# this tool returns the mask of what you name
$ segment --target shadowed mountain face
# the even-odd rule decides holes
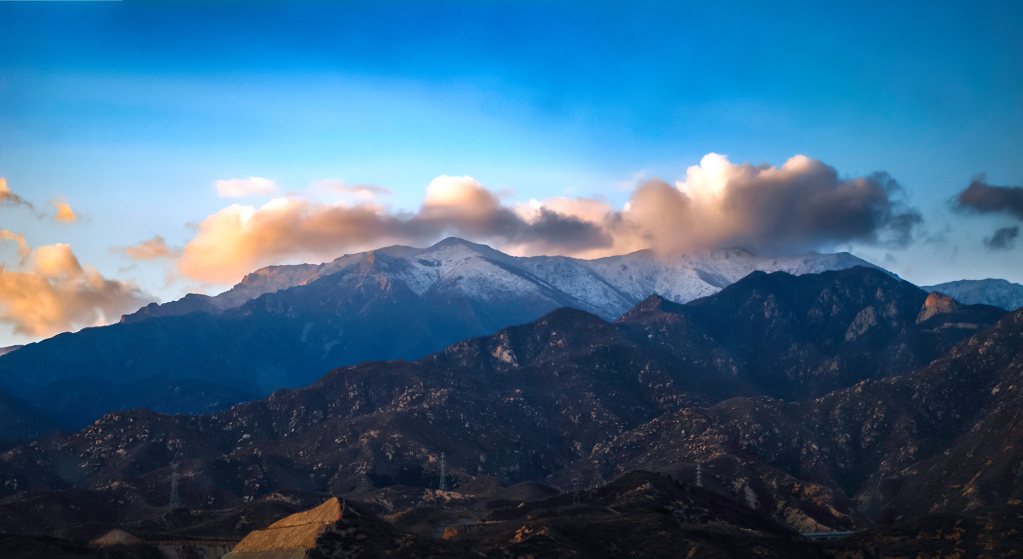
[[[1023,311],[1015,311],[912,374],[863,381],[810,402],[788,403],[762,396],[730,399],[704,409],[687,409],[668,414],[621,435],[560,475],[600,481],[634,468],[657,469],[691,481],[695,476],[693,461],[702,463],[704,486],[726,491],[730,485],[747,487],[760,506],[779,510],[800,530],[813,528],[815,523],[845,527],[856,526],[858,515],[881,521],[910,518],[936,511],[951,513],[980,512],[997,506],[1018,505],[1023,494],[1023,480],[1018,467],[1023,457],[1018,447],[1021,417],[1018,390],[1023,362]],[[839,514],[833,520],[818,514],[827,508]]]
[[[183,500],[221,508],[281,490],[336,494],[394,485],[436,485],[442,452],[453,483],[492,478],[507,483],[535,480],[570,487],[575,479],[589,486],[633,469],[662,470],[696,485],[700,465],[700,485],[736,500],[793,529],[810,530],[858,527],[885,512],[870,504],[873,491],[891,492],[884,479],[948,445],[973,422],[1008,362],[985,355],[989,344],[1007,348],[1022,329],[1012,314],[988,329],[1005,311],[979,306],[963,306],[871,269],[861,268],[815,275],[754,274],[711,297],[682,306],[652,296],[612,324],[577,309],[559,309],[538,320],[458,343],[417,361],[372,362],[336,369],[305,389],[278,391],[268,398],[203,417],[165,416],[144,409],[110,414],[76,435],[53,435],[0,455],[0,480],[8,490],[125,487],[166,494],[172,461],[181,461]],[[837,390],[817,400],[780,401]],[[941,358],[907,377],[909,368]],[[971,362],[968,378],[953,372]],[[786,352],[775,348],[789,339]]]
[[[61,423],[49,414],[27,402],[22,400],[7,392],[0,390],[0,432],[4,433],[3,438],[9,440],[27,439],[36,437],[62,427]]]
[[[117,324],[58,336],[0,356],[0,388],[47,410],[69,425],[81,427],[110,411],[143,407],[166,413],[207,413],[268,395],[274,390],[308,385],[333,368],[369,360],[416,359],[463,339],[493,333],[501,328],[534,320],[557,308],[572,306],[611,321],[655,291],[680,302],[715,292],[757,269],[811,272],[868,264],[847,254],[761,258],[739,248],[664,262],[645,252],[591,261],[557,257],[515,258],[480,245],[451,238],[428,249],[395,247],[344,257],[322,265],[277,266],[257,271],[231,290],[215,297],[192,296],[164,305],[150,305]]]
[[[936,293],[929,295],[912,284],[860,268],[836,272],[801,276],[755,272],[714,296],[704,298],[683,306],[652,298],[618,320],[671,352],[691,353],[691,346],[714,347],[734,360],[734,366],[747,377],[756,392],[788,400],[799,400],[809,396],[818,396],[864,379],[889,376],[924,366],[962,339],[997,321],[1005,312],[993,307],[960,305],[950,298]]]

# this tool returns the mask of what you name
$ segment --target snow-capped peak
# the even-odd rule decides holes
[[[146,310],[146,316],[185,313],[199,309],[215,312],[238,306],[263,294],[309,283],[338,273],[383,275],[389,281],[402,283],[419,296],[455,295],[479,302],[524,298],[583,309],[613,320],[651,294],[658,294],[671,301],[682,303],[712,294],[757,270],[768,272],[783,271],[797,275],[872,265],[848,253],[828,254],[811,253],[763,258],[741,247],[720,249],[704,253],[663,257],[646,250],[624,255],[588,260],[557,256],[516,257],[505,254],[488,246],[451,237],[425,248],[394,246],[340,257],[328,263],[267,267],[254,272],[233,288],[217,296],[199,301],[194,298],[187,305],[179,301]],[[387,260],[388,266],[376,264],[377,257]]]

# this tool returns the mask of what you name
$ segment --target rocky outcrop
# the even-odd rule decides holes
[[[135,536],[123,530],[118,529],[114,529],[99,538],[93,540],[92,544],[99,547],[118,546],[139,544],[143,541]]]
[[[342,506],[337,498],[331,498],[318,507],[310,510],[294,514],[276,522],[265,529],[253,531],[237,544],[231,552],[224,556],[224,559],[301,559],[309,557],[309,552],[317,547],[319,539],[324,533],[334,529],[342,517]]]

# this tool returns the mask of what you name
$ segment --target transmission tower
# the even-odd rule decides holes
[[[177,509],[180,505],[178,470],[178,463],[174,462],[172,465],[172,472],[169,505],[171,509]]]
[[[440,474],[439,491],[447,491],[446,470],[445,455],[442,451],[441,458],[440,470]]]
[[[696,476],[696,484],[698,487],[702,487],[702,469],[701,464],[697,463]]]

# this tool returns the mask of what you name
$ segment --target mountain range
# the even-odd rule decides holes
[[[700,255],[660,258],[647,251],[594,260],[559,257],[512,257],[482,245],[452,238],[425,249],[396,246],[343,257],[320,265],[272,266],[247,275],[237,286],[215,297],[192,295],[161,305],[152,304],[112,325],[63,334],[0,356],[0,389],[50,415],[53,423],[79,428],[109,412],[142,407],[166,413],[206,413],[265,396],[278,389],[305,386],[335,367],[373,360],[416,359],[463,339],[492,333],[504,327],[529,322],[559,307],[576,308],[612,321],[653,293],[679,303],[710,295],[756,270],[801,274],[871,265],[848,254],[808,254],[780,257],[759,257],[742,249],[720,250]]]
[[[637,469],[658,471],[736,500],[781,525],[797,531],[862,528],[880,520],[904,518],[923,510],[969,511],[962,498],[979,507],[1007,504],[1022,484],[1012,467],[1019,462],[1011,446],[996,463],[969,458],[977,445],[1000,445],[1017,430],[1015,397],[1023,340],[1023,312],[960,304],[949,297],[926,292],[877,269],[860,268],[806,275],[753,273],[712,296],[681,305],[652,295],[612,323],[583,311],[562,307],[532,322],[460,342],[416,361],[370,362],[336,369],[307,388],[277,391],[268,398],[205,416],[162,415],[145,409],[112,413],[74,435],[55,433],[27,444],[10,444],[0,459],[0,481],[10,497],[0,500],[0,514],[64,492],[85,491],[114,508],[166,501],[172,461],[180,464],[182,502],[194,508],[230,508],[285,490],[328,495],[377,491],[394,485],[436,487],[443,454],[452,487],[471,486],[490,479],[499,486],[536,480],[567,490],[577,484],[595,486]],[[912,484],[955,464],[968,485],[922,492]],[[10,511],[5,522],[20,525]]]

